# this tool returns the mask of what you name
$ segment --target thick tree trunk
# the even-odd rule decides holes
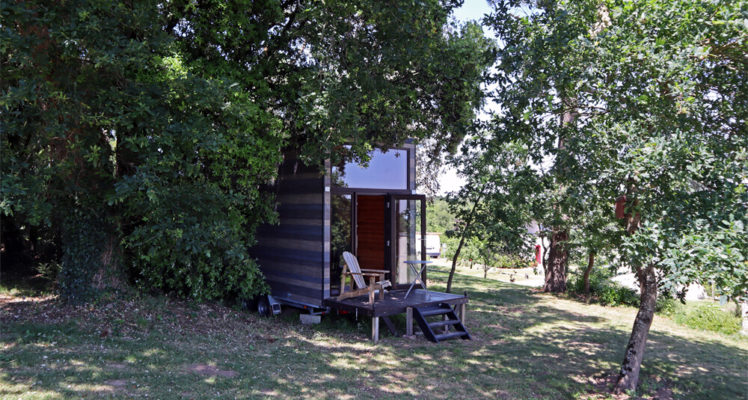
[[[566,277],[568,258],[568,252],[564,242],[568,241],[568,230],[553,226],[551,234],[551,240],[548,264],[545,270],[545,283],[543,289],[544,292],[562,293],[566,291]],[[566,128],[573,124],[577,116],[575,104],[575,99],[562,95],[562,102],[565,109],[561,116],[561,127]],[[563,157],[565,146],[565,129],[560,129],[559,134],[557,148],[559,151],[559,157]],[[566,192],[562,185],[559,189],[561,193]],[[561,167],[561,174],[565,173],[565,168]],[[554,209],[560,207],[559,204],[555,204]]]
[[[124,286],[123,281],[121,266],[120,249],[118,245],[121,239],[115,232],[110,231],[106,233],[107,239],[102,245],[101,251],[99,268],[95,272],[92,278],[92,285],[96,290],[115,289],[120,289]]]
[[[566,265],[568,261],[568,252],[565,247],[565,243],[568,239],[568,232],[565,230],[554,231],[551,236],[551,242],[548,261],[545,273],[545,283],[543,289],[544,292],[560,293],[566,291]]]
[[[82,208],[70,213],[63,222],[62,237],[63,254],[61,258],[62,264],[58,281],[61,297],[66,300],[75,303],[85,302],[91,300],[102,291],[110,288],[117,289],[122,287],[123,283],[120,259],[119,237],[116,230],[107,221],[104,213]]]
[[[588,264],[583,276],[584,290],[584,294],[589,298],[590,290],[589,277],[594,265],[595,252],[591,250],[588,253]]]
[[[657,284],[654,265],[650,265],[637,273],[640,284],[640,288],[641,292],[640,296],[641,302],[633,327],[632,332],[626,350],[620,373],[615,388],[615,392],[620,393],[636,389],[649,330],[652,323],[655,311],[657,292]]]

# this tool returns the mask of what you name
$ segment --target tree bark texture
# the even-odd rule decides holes
[[[657,295],[657,283],[654,265],[650,265],[636,272],[640,283],[641,299],[639,310],[636,317],[628,344],[625,353],[624,358],[614,392],[623,393],[630,390],[634,390],[637,386],[646,343],[651,325],[654,317]]]
[[[560,293],[566,291],[566,265],[568,261],[568,251],[565,247],[565,243],[568,239],[568,231],[564,229],[565,230],[553,231],[551,237],[551,242],[547,266],[545,272],[545,283],[543,289],[544,292]]]
[[[589,279],[591,271],[593,268],[594,264],[595,252],[590,250],[588,253],[588,264],[583,276],[584,290],[585,295],[589,297],[590,291],[590,286]]]

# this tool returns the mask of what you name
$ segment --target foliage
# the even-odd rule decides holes
[[[563,2],[543,4],[537,11],[522,15],[508,8],[516,2],[500,2],[489,22],[507,44],[501,53],[496,98],[506,107],[491,126],[497,142],[521,139],[529,144],[531,158],[538,164],[551,155],[564,173],[556,176],[564,183],[566,194],[560,204],[601,215],[618,195],[628,194],[628,213],[640,213],[645,225],[621,247],[632,266],[656,263],[664,273],[666,285],[674,286],[718,270],[726,281],[721,290],[738,297],[745,289],[745,283],[734,279],[745,266],[745,242],[730,240],[743,229],[746,212],[733,214],[731,210],[746,210],[744,179],[746,172],[743,97],[745,80],[737,52],[745,37],[733,22],[740,15],[737,6],[722,2],[711,5],[690,1],[652,2],[621,4],[610,2]],[[707,242],[701,255],[728,252],[732,257],[719,256],[718,264],[687,255]],[[564,113],[574,113],[575,123],[563,125]],[[601,240],[603,233],[586,232],[587,240]],[[559,140],[565,141],[562,149],[554,146]],[[715,244],[712,235],[720,237]]]
[[[690,302],[685,305],[677,304],[672,313],[673,320],[678,323],[694,329],[706,330],[726,334],[737,334],[741,329],[741,318],[736,316],[732,313],[724,310],[717,304],[709,302]]]
[[[527,199],[523,195],[528,192],[523,189],[524,182],[510,179],[517,176],[532,180],[532,172],[522,161],[524,154],[522,148],[509,144],[499,149],[486,149],[484,136],[477,135],[464,142],[459,153],[451,159],[452,164],[458,168],[458,172],[467,178],[466,184],[456,193],[450,193],[447,198],[451,212],[457,220],[453,236],[465,235],[469,240],[486,242],[477,248],[489,246],[503,252],[517,251],[522,252],[529,248],[531,239],[526,227],[531,220]]]
[[[105,247],[109,239],[105,230],[89,228],[105,226],[106,220],[101,216],[83,209],[74,210],[64,221],[62,237],[65,250],[62,258],[59,285],[60,294],[69,301],[73,303],[78,303],[86,301],[98,294],[98,290],[103,287],[95,282],[110,278],[103,274],[116,272],[114,271],[107,271],[102,256],[106,251]]]
[[[435,197],[428,203],[426,212],[427,216],[427,231],[442,234],[454,228],[455,222],[455,217],[450,213],[448,202],[443,197]]]
[[[623,286],[611,279],[613,275],[608,269],[594,269],[590,274],[590,297],[603,305],[617,306],[622,305],[635,306],[639,306],[639,298],[637,293],[633,290]],[[584,295],[584,284],[582,275],[578,272],[569,278],[568,292],[573,295]]]
[[[678,301],[672,297],[668,296],[661,296],[657,298],[656,307],[656,312],[660,313],[666,316],[672,316],[676,309]]]
[[[36,269],[39,274],[44,278],[52,282],[57,281],[57,278],[61,269],[61,265],[53,260],[48,262],[41,262],[37,264]]]
[[[266,0],[250,2],[88,2],[2,2],[0,108],[3,118],[1,145],[0,216],[50,232],[63,247],[62,292],[72,299],[84,299],[95,269],[125,270],[139,286],[204,299],[237,295],[248,297],[266,290],[255,262],[248,254],[258,224],[275,222],[274,199],[260,188],[273,181],[284,147],[295,147],[309,164],[320,164],[329,157],[365,159],[373,147],[400,143],[408,138],[436,138],[434,152],[450,149],[471,129],[474,111],[481,101],[480,79],[490,60],[490,47],[478,25],[448,25],[448,14],[459,2],[430,1],[393,7],[380,2]],[[122,255],[99,267],[100,252]]]
[[[610,221],[616,197],[626,196],[626,215],[619,227],[620,245],[616,246],[623,259],[650,290],[642,290],[641,318],[637,318],[629,349],[643,346],[625,357],[634,364],[620,375],[624,386],[636,385],[637,371],[624,379],[629,370],[638,371],[653,310],[644,306],[644,295],[656,296],[655,279],[669,291],[702,279],[714,279],[722,296],[745,300],[748,292],[748,243],[740,238],[748,219],[748,138],[746,128],[748,82],[744,59],[745,49],[744,6],[741,2],[680,0],[523,2],[510,0],[497,2],[488,22],[505,45],[498,56],[495,99],[503,106],[491,125],[495,148],[520,140],[537,166],[548,158],[554,185],[539,188],[541,195],[553,198],[553,225],[573,222],[578,210],[592,210],[599,215],[607,208]],[[594,229],[584,234],[601,237]]]
[[[534,259],[529,259],[526,257],[519,256],[514,253],[502,253],[497,256],[497,260],[495,266],[498,268],[509,269],[530,268],[536,265]]]
[[[472,264],[476,263],[479,257],[477,244],[472,240],[466,240],[461,248],[459,260],[459,264],[472,266]],[[453,258],[459,244],[460,238],[448,235],[455,233],[452,231],[448,231],[446,240],[441,241],[446,245],[446,249],[443,256],[451,260]]]

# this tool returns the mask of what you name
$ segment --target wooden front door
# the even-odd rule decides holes
[[[356,236],[357,240],[356,247],[357,257],[361,268],[368,269],[385,269],[385,195],[357,195],[357,201]]]

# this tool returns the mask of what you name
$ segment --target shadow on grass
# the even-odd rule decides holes
[[[290,312],[270,321],[248,316],[247,329],[219,331],[203,335],[177,334],[157,324],[150,331],[128,336],[100,337],[97,331],[81,328],[74,319],[53,324],[20,322],[8,324],[0,332],[0,397],[37,397],[60,395],[67,397],[111,397],[209,398],[386,398],[411,397],[441,399],[458,398],[562,399],[573,398],[592,389],[590,377],[617,370],[629,332],[609,326],[611,321],[602,316],[560,310],[547,303],[548,297],[525,287],[457,275],[455,283],[459,293],[467,289],[471,300],[467,323],[475,340],[432,344],[421,338],[412,340],[386,335],[377,347],[368,343],[369,321],[325,317],[322,326],[308,327],[299,325],[296,313]],[[746,394],[745,371],[746,350],[721,343],[691,340],[652,331],[643,368],[642,393],[652,393],[666,380],[678,398],[739,398]],[[438,289],[446,276],[437,270],[429,275],[436,280],[431,289]],[[212,323],[220,325],[218,317]]]
[[[12,271],[3,271],[0,275],[0,294],[10,294],[16,296],[22,296],[26,297],[47,295],[53,293],[55,289],[53,281],[35,272],[23,271],[19,272],[11,270]]]

